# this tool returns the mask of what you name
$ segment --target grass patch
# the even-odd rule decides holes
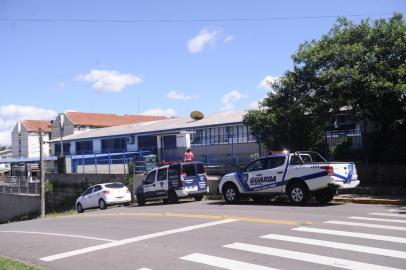
[[[44,270],[44,268],[41,268],[30,264],[24,263],[20,261],[13,259],[5,257],[0,257],[0,270]]]

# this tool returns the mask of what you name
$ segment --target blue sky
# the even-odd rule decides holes
[[[291,56],[302,42],[318,38],[329,30],[335,21],[335,17],[315,19],[297,19],[241,22],[227,21],[114,23],[110,22],[43,22],[0,20],[0,94],[0,144],[7,144],[10,130],[17,120],[25,118],[52,118],[56,113],[68,110],[125,114],[150,113],[162,113],[167,115],[186,116],[193,110],[199,110],[207,114],[224,110],[241,110],[249,108],[266,95],[267,88],[259,86],[264,79],[277,77],[292,66]],[[9,18],[68,20],[98,20],[209,19],[295,17],[362,14],[370,14],[371,18],[391,16],[378,14],[406,11],[406,1],[224,1],[36,1],[0,0],[0,19]],[[351,17],[356,23],[361,17]]]

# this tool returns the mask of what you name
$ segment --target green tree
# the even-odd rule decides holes
[[[320,40],[315,40],[301,44],[297,52],[292,56],[294,64],[293,70],[285,73],[277,82],[272,85],[272,90],[262,103],[260,109],[250,110],[243,120],[253,131],[254,135],[261,134],[264,142],[271,149],[291,146],[291,150],[319,148],[322,141],[325,125],[329,115],[344,111],[353,117],[360,114],[367,119],[380,124],[382,133],[386,133],[397,120],[404,121],[406,114],[406,29],[402,14],[396,14],[391,18],[372,21],[368,19],[356,24],[345,18],[339,18],[336,23],[328,33],[322,36]]]

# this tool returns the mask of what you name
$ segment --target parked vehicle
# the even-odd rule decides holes
[[[331,201],[336,193],[336,189],[351,188],[355,188],[359,183],[356,167],[353,162],[327,162],[319,153],[306,151],[292,153],[279,153],[260,158],[252,162],[242,170],[237,172],[228,174],[222,177],[219,184],[219,190],[224,196],[226,202],[233,203],[239,201],[241,196],[246,196],[251,197],[256,201],[261,201],[268,200],[274,195],[286,193],[293,204],[305,204],[313,195],[319,203],[327,203]]]
[[[145,205],[145,201],[152,200],[162,199],[164,202],[177,203],[180,198],[192,197],[198,201],[202,200],[204,194],[208,192],[208,188],[207,177],[205,171],[204,164],[200,162],[178,162],[180,163],[162,166],[149,172],[144,180],[142,185],[138,186],[134,191],[134,196],[136,199],[139,206]]]
[[[119,182],[109,183],[99,184],[92,186],[85,190],[81,195],[76,201],[75,205],[77,212],[82,213],[85,209],[94,208],[106,209],[108,205],[118,204],[122,204],[128,206],[131,201],[131,193],[129,189],[123,184]]]

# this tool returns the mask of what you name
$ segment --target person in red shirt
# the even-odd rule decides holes
[[[191,151],[191,149],[187,149],[187,150],[184,154],[184,162],[189,162],[193,161],[194,157],[194,155]]]

